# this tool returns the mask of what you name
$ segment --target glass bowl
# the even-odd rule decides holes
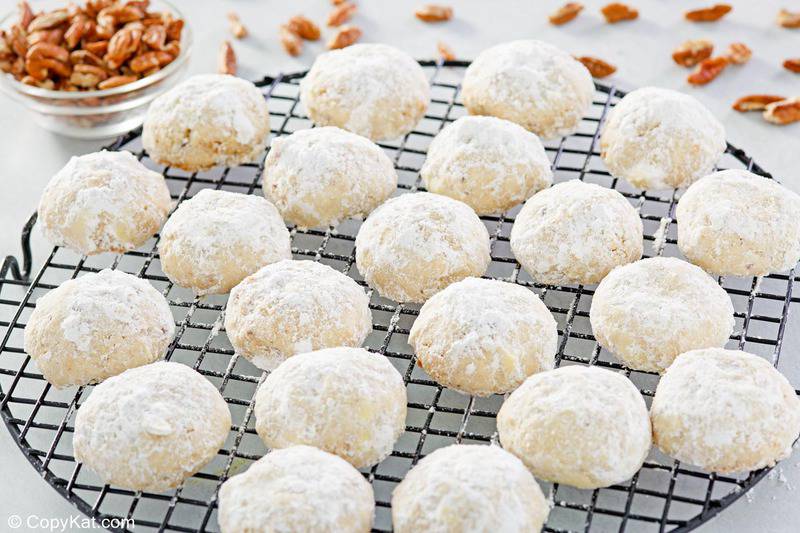
[[[151,2],[150,9],[156,11],[166,11],[185,21],[181,37],[181,52],[171,63],[155,73],[132,83],[109,89],[75,92],[49,90],[21,83],[10,74],[0,72],[0,90],[29,109],[36,123],[47,130],[69,137],[83,139],[99,139],[117,136],[141,125],[148,106],[151,101],[181,80],[187,70],[192,44],[191,29],[180,11],[172,4],[163,0]],[[33,10],[58,8],[66,5],[66,0],[42,2],[32,2]],[[0,19],[0,28],[7,29],[17,20],[18,14],[16,10]]]

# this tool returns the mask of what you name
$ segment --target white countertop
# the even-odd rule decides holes
[[[455,7],[455,19],[443,24],[423,24],[413,16],[414,9],[425,1],[356,1],[360,9],[353,22],[364,30],[363,42],[382,42],[396,46],[417,58],[434,58],[437,40],[449,44],[459,58],[470,59],[489,45],[520,38],[535,38],[549,41],[575,54],[598,56],[618,66],[617,74],[605,80],[627,90],[651,84],[685,91],[699,98],[725,125],[729,142],[747,151],[758,163],[790,188],[800,193],[800,123],[782,128],[765,123],[757,114],[742,115],[729,109],[735,98],[751,93],[800,94],[800,77],[779,67],[784,58],[800,55],[800,30],[779,29],[775,23],[776,12],[789,1],[732,2],[736,9],[718,23],[699,25],[683,21],[682,11],[714,2],[629,0],[641,12],[638,21],[606,25],[598,11],[605,1],[584,0],[586,9],[575,21],[557,28],[547,23],[547,14],[564,2],[558,1],[442,1]],[[269,74],[306,69],[322,49],[324,40],[307,45],[303,55],[294,59],[284,53],[277,39],[277,26],[299,12],[322,24],[330,8],[330,0],[261,1],[177,0],[196,34],[190,73],[214,72],[219,42],[230,38],[224,13],[235,9],[252,34],[245,41],[232,41],[239,57],[241,77],[253,79]],[[4,97],[0,97],[0,256],[19,253],[19,231],[35,207],[46,181],[73,155],[95,151],[106,142],[81,142],[59,137],[38,128],[22,108]],[[705,531],[796,531],[799,520],[800,454],[796,453],[780,465],[780,469],[700,530]],[[68,517],[79,513],[44,482],[29,465],[3,427],[0,431],[0,462],[4,479],[0,486],[0,531],[5,531],[7,516],[36,514],[43,517]],[[730,68],[708,86],[694,89],[685,83],[687,71],[671,62],[671,50],[686,39],[708,37],[722,50],[731,42],[745,42],[755,53],[748,65]],[[790,375],[795,386],[800,385],[799,319],[795,308],[784,347],[781,370]],[[35,267],[39,265],[48,246],[36,231],[33,241]],[[0,0],[0,14],[13,9],[17,0]]]

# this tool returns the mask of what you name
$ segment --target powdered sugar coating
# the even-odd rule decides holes
[[[45,379],[57,388],[98,382],[131,368],[153,362],[163,354],[174,334],[174,320],[165,298],[146,281],[123,272],[105,269],[97,273],[91,273],[67,281],[38,299],[24,331],[25,350],[37,364]]]
[[[320,126],[336,126],[374,140],[385,140],[397,138],[409,132],[423,116],[429,101],[429,86],[423,70],[418,63],[405,52],[384,44],[356,44],[339,50],[333,50],[319,55],[300,85],[300,99],[312,121]]]
[[[533,375],[508,397],[497,415],[497,428],[504,448],[519,457],[538,478],[588,489],[609,486],[627,480],[640,469],[651,447],[651,428],[646,405],[638,390],[623,374],[595,367],[569,366]]]
[[[612,352],[632,369],[662,372],[682,353],[694,349],[725,346],[735,326],[733,305],[726,291],[710,276],[697,266],[675,258],[653,257],[613,269],[600,283],[593,296],[590,314],[592,330],[599,344]]]
[[[693,97],[673,90],[651,87],[646,87],[628,93],[610,112],[600,140],[601,156],[612,175],[623,178],[636,187],[644,189],[661,189],[685,187],[710,172],[726,148],[725,133],[723,126],[706,107]]]
[[[231,291],[225,315],[225,325],[228,336],[237,353],[246,357],[261,369],[272,370],[289,357],[299,353],[340,346],[360,346],[371,330],[372,318],[366,293],[354,280],[326,265],[311,261],[284,260],[264,267],[246,278]]]
[[[225,441],[231,426],[231,417],[227,404],[217,389],[201,375],[185,365],[171,362],[157,362],[126,371],[99,384],[77,411],[73,443],[75,458],[93,470],[104,482],[133,490],[162,491],[176,487],[210,461]]]
[[[468,445],[455,444],[435,450],[411,469],[400,484],[396,487],[392,496],[392,514],[394,531],[398,533],[413,533],[417,532],[442,533],[456,532],[497,533],[539,532],[549,513],[549,505],[536,481],[521,461],[498,446]]]
[[[54,244],[68,247],[86,255],[108,252],[122,253],[140,247],[161,227],[171,206],[171,198],[163,177],[158,173],[147,169],[128,151],[101,151],[71,158],[66,166],[56,173],[45,188],[38,206],[38,220],[44,236]]]
[[[294,132],[291,136],[274,138],[265,164],[263,190],[266,197],[274,203],[286,221],[302,228],[337,225],[341,220],[351,217],[367,215],[390,196],[397,186],[397,174],[391,161],[382,149],[367,139],[335,127],[321,127]]]
[[[272,451],[250,466],[246,472],[235,476],[223,483],[219,492],[219,522],[222,533],[266,532],[295,533],[338,533],[343,532],[368,533],[372,527],[375,503],[372,487],[356,469],[339,457],[309,446],[293,446],[285,449]]]
[[[643,226],[637,212],[618,191],[572,179],[538,193],[528,200],[516,218],[510,234],[510,246],[517,260],[536,281],[547,284],[596,283],[615,267],[638,260],[643,252]]]
[[[405,428],[406,406],[406,390],[401,375],[386,358],[360,348],[338,347],[295,355],[287,360],[270,373],[257,392],[255,405],[256,431],[269,448],[283,448],[299,444],[311,445],[338,455],[358,468],[376,464],[390,454],[394,443]]]
[[[243,279],[265,265],[291,257],[290,236],[276,208],[263,197],[210,189],[203,189],[192,198],[181,203],[164,226],[159,244],[159,251],[162,269],[169,278],[178,285],[190,288],[199,294],[226,293]]]
[[[497,45],[481,52],[466,70],[462,86],[462,99],[470,114],[494,116],[515,122],[543,138],[548,139],[572,134],[576,131],[582,117],[591,105],[595,88],[590,74],[586,68],[569,54],[551,44],[536,40],[518,40]]]
[[[721,275],[757,276],[786,271],[794,267],[800,258],[800,196],[770,179],[759,176],[745,170],[732,169],[714,173],[699,180],[685,192],[678,203],[676,214],[678,221],[678,245],[682,253],[691,261],[707,271]]]
[[[493,117],[475,116],[464,116],[446,126],[431,142],[425,163],[419,173],[429,192],[445,195],[464,202],[481,215],[503,212],[520,203],[552,183],[552,173],[549,160],[538,137],[515,123]]]
[[[767,361],[755,355],[740,351],[710,348],[686,352],[679,356],[660,380],[651,407],[654,441],[663,452],[684,462],[701,467],[705,470],[723,473],[740,472],[772,466],[778,461],[790,455],[793,443],[800,432],[800,402],[788,380]]]
[[[143,145],[149,156],[161,164],[173,166],[189,171],[203,170],[218,165],[233,166],[255,160],[265,149],[270,130],[267,103],[260,91],[250,82],[234,76],[215,74],[194,75],[153,100],[146,115],[142,134]]]
[[[424,304],[410,331],[409,344],[414,347],[418,363],[439,383],[462,392],[483,396],[507,392],[516,388],[531,374],[553,368],[558,337],[556,321],[536,294],[522,286],[505,282],[470,277],[450,285],[435,295]]]
[[[462,202],[440,195],[429,193],[414,193],[392,198],[376,209],[362,225],[356,238],[356,262],[359,271],[370,285],[378,290],[382,296],[401,302],[422,302],[451,283],[469,276],[481,276],[490,263],[490,247],[488,231],[473,210]]]

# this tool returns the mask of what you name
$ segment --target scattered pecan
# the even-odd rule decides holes
[[[598,78],[606,77],[616,72],[617,68],[613,65],[602,60],[601,59],[589,56],[581,56],[575,58],[579,61],[587,68],[593,77]]]
[[[570,2],[561,7],[550,15],[549,18],[550,23],[554,25],[562,25],[574,19],[582,11],[584,7],[582,4],[575,2]]]
[[[129,75],[119,75],[117,76],[113,76],[103,81],[98,84],[98,89],[104,90],[117,87],[131,83],[139,79],[135,76]]]
[[[708,83],[714,79],[726,68],[729,63],[728,58],[724,56],[717,56],[719,57],[708,58],[699,63],[694,71],[687,78],[688,83],[695,85],[703,85]]]
[[[351,25],[347,25],[340,28],[336,34],[327,44],[328,49],[340,49],[352,45],[362,36],[362,32],[358,27]]]
[[[746,63],[752,57],[752,50],[748,46],[743,43],[732,43],[729,47],[728,54],[726,56],[730,63],[740,65]]]
[[[710,57],[713,51],[713,42],[703,39],[686,41],[673,51],[672,58],[678,64],[685,67],[691,67]]]
[[[343,2],[335,8],[330,14],[327,21],[327,25],[331,27],[336,27],[341,25],[350,19],[357,9],[356,5],[349,2]]]
[[[791,72],[800,73],[800,58],[793,58],[783,61],[783,67]]]
[[[287,26],[289,30],[300,38],[311,41],[315,41],[319,39],[321,35],[320,29],[313,21],[302,15],[297,15],[288,20]]]
[[[712,22],[720,19],[732,10],[732,6],[725,4],[716,4],[710,7],[688,11],[684,14],[686,19],[693,22]]]
[[[446,61],[456,60],[455,54],[451,48],[446,44],[441,41],[437,42],[437,50],[440,56]]]
[[[749,95],[739,98],[732,106],[733,109],[740,112],[759,111],[764,110],[768,104],[784,100],[786,97],[781,96],[762,94],[755,94],[753,95]]]
[[[237,61],[235,52],[230,42],[226,40],[221,45],[218,56],[218,72],[222,74],[236,75],[237,69]]]
[[[453,8],[446,6],[431,4],[427,4],[419,8],[415,12],[415,16],[419,19],[425,22],[440,22],[450,20],[453,15]]]
[[[771,103],[767,105],[763,113],[764,119],[772,123],[780,125],[784,125],[800,121],[800,97],[795,97]]]
[[[238,39],[242,39],[248,35],[248,31],[241,21],[239,17],[236,13],[231,11],[232,12],[228,12],[227,16],[230,26],[230,30],[233,36]]]
[[[785,9],[781,9],[778,15],[778,24],[785,28],[800,28],[800,12],[790,12]]]
[[[282,46],[287,53],[292,56],[298,56],[302,51],[302,46],[303,46],[301,38],[286,25],[282,25],[279,29],[279,38]]]
[[[638,19],[638,10],[634,9],[627,5],[622,3],[614,2],[607,5],[601,8],[601,12],[608,23],[614,24],[622,21]]]

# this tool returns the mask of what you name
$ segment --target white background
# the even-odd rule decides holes
[[[681,90],[698,97],[726,126],[728,141],[746,150],[755,160],[793,190],[800,192],[800,123],[782,128],[764,123],[758,114],[743,115],[730,110],[731,103],[740,96],[753,93],[800,95],[800,77],[779,67],[784,58],[800,56],[800,30],[779,29],[774,21],[781,6],[800,10],[800,1],[734,1],[735,10],[720,22],[702,25],[685,22],[683,10],[702,6],[705,2],[629,0],[640,12],[639,20],[607,26],[598,11],[605,2],[585,1],[586,9],[576,20],[559,28],[547,24],[547,15],[563,2],[473,0],[449,3],[455,8],[455,19],[447,23],[425,25],[414,18],[413,9],[424,2],[363,0],[353,21],[364,30],[362,41],[391,43],[417,58],[433,58],[439,39],[449,45],[460,59],[471,59],[484,48],[496,43],[519,38],[535,38],[549,41],[577,55],[594,55],[618,65],[618,73],[606,80],[626,90],[651,84]],[[185,0],[176,2],[196,34],[190,68],[191,73],[215,71],[218,44],[228,37],[225,13],[235,9],[252,34],[246,40],[233,42],[240,59],[240,76],[251,79],[307,68],[323,47],[326,31],[321,42],[308,45],[300,58],[285,55],[277,40],[278,25],[299,12],[323,24],[331,7],[328,0],[235,1]],[[104,142],[79,142],[55,136],[36,127],[23,109],[6,98],[0,98],[0,256],[18,252],[19,230],[34,210],[41,190],[49,179],[71,156],[97,150]],[[781,473],[763,481],[749,494],[700,530],[704,531],[797,531],[800,515],[800,456],[796,453],[781,464]],[[0,428],[0,531],[5,531],[8,514],[66,517],[77,512],[38,477],[4,430]],[[713,40],[720,51],[736,40],[750,45],[755,57],[744,67],[732,66],[707,87],[694,88],[685,83],[687,71],[675,65],[670,58],[673,47],[687,39],[703,37]],[[783,360],[787,362],[786,374],[800,376],[798,345],[799,317],[795,316],[790,325]],[[41,261],[47,246],[37,231],[34,237],[35,260]],[[0,0],[0,14],[14,9],[15,0]]]

